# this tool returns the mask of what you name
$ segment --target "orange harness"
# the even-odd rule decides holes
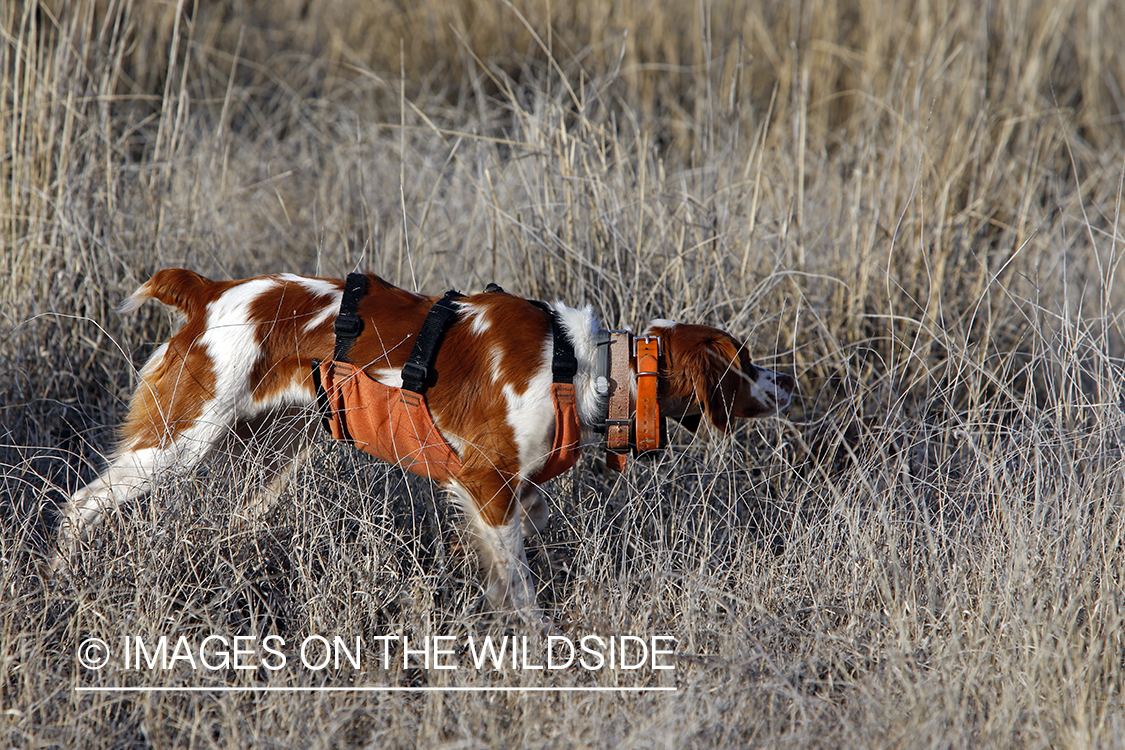
[[[462,461],[434,423],[424,395],[378,382],[349,362],[326,361],[319,363],[318,371],[329,410],[328,427],[334,439],[348,442],[378,458],[439,482],[456,477],[462,468]],[[580,452],[580,431],[573,383],[556,383],[551,386],[555,417],[555,433],[551,452],[546,463],[531,479],[534,484],[540,484],[563,473],[576,463]]]
[[[336,326],[337,343],[334,361],[314,362],[314,378],[325,424],[333,438],[347,442],[383,460],[439,482],[457,477],[463,462],[435,424],[424,395],[426,379],[442,335],[458,314],[454,300],[461,295],[451,291],[431,309],[408,363],[403,368],[403,388],[379,383],[347,360],[347,353],[364,326],[356,312],[367,285],[366,274],[349,275]],[[577,463],[581,438],[573,380],[577,367],[571,344],[553,311],[538,302],[551,315],[555,348],[552,366],[554,380],[551,389],[555,420],[555,435],[547,463],[529,480],[538,485],[561,474]]]

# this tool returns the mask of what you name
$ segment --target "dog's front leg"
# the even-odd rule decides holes
[[[515,476],[505,478],[499,471],[493,469],[477,471],[467,470],[450,483],[450,489],[464,509],[468,518],[469,531],[478,550],[485,579],[485,593],[490,604],[498,611],[520,611],[539,621],[543,616],[538,607],[524,548],[520,507],[515,485],[519,482]]]

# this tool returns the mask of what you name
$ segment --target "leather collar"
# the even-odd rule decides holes
[[[630,453],[642,454],[659,449],[662,444],[663,424],[658,401],[659,360],[663,353],[661,339],[655,336],[635,337],[628,331],[598,331],[598,376],[596,384],[599,394],[605,397],[606,410],[602,424],[596,428],[606,434],[606,464],[618,472],[624,471]],[[631,374],[636,372],[636,390],[634,395]]]

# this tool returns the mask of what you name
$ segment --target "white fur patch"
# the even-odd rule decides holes
[[[524,386],[522,395],[509,383],[504,384],[502,390],[507,403],[507,421],[513,430],[518,449],[521,474],[526,477],[542,466],[551,449],[554,435],[554,405],[550,393],[553,379],[551,364],[553,349],[552,342],[546,340],[540,354],[539,367]]]
[[[215,397],[207,402],[199,421],[208,420],[225,424],[229,415],[242,416],[248,413],[251,400],[249,385],[249,373],[261,354],[256,339],[257,322],[251,319],[249,311],[254,300],[278,284],[276,280],[265,278],[253,279],[228,290],[208,306],[206,331],[201,335],[198,344],[205,347],[212,362],[215,378]]]
[[[402,374],[400,369],[384,368],[369,373],[374,379],[383,384],[392,387],[401,388],[403,383]]]
[[[495,384],[500,380],[501,374],[501,364],[503,357],[503,351],[501,347],[497,345],[492,347],[489,352],[489,365],[491,382]]]
[[[146,288],[142,286],[125,299],[115,308],[115,312],[119,314],[126,314],[134,311],[140,307],[146,300],[150,298],[148,294],[142,290]]]
[[[151,374],[163,359],[169,347],[169,343],[165,342],[156,349],[145,364],[141,369],[139,374],[142,380]]]
[[[597,348],[596,341],[599,324],[591,306],[580,308],[572,308],[556,301],[553,306],[574,347],[575,356],[578,361],[578,370],[574,380],[580,422],[584,425],[593,424],[604,409],[604,398],[598,395],[595,383],[597,376]]]
[[[470,331],[475,335],[482,336],[490,330],[491,326],[491,322],[486,316],[487,308],[474,305],[470,303],[458,303],[459,317],[470,324]]]

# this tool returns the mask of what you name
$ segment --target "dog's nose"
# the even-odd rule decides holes
[[[796,380],[791,376],[784,373],[776,373],[775,385],[780,388],[790,395],[793,392],[796,386]]]

